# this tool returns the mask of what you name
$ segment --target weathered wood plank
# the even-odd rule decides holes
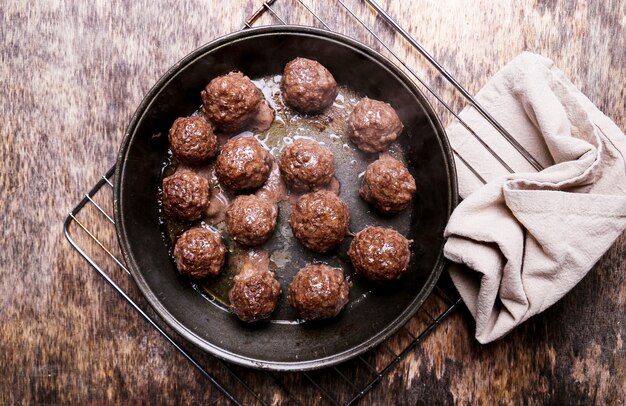
[[[64,241],[60,226],[67,211],[114,161],[125,127],[144,94],[162,73],[192,49],[218,36],[236,30],[261,1],[215,2],[196,0],[186,2],[136,1],[74,3],[55,1],[33,3],[9,0],[0,9],[0,81],[3,91],[0,101],[0,191],[4,248],[0,253],[0,403],[139,403],[162,404],[189,403],[223,404],[227,401],[92,272],[87,265]],[[443,325],[366,397],[367,404],[459,402],[463,403],[581,403],[614,404],[626,398],[626,351],[624,347],[626,303],[625,238],[621,238],[582,282],[559,303],[497,343],[482,347],[473,340],[473,326],[467,314],[459,313]],[[603,2],[567,1],[530,1],[522,4],[500,1],[409,0],[380,2],[472,92],[477,91],[496,70],[524,49],[550,56],[583,92],[622,128],[626,128],[626,2],[615,0]],[[393,36],[359,1],[345,1],[363,15],[417,72],[429,74],[429,69],[402,40]],[[333,27],[360,38],[365,33],[336,2],[307,1]],[[286,393],[268,376],[238,368],[237,373],[275,404],[286,400]],[[277,378],[307,403],[321,403],[319,395],[302,376],[277,374]],[[276,8],[289,22],[315,23],[295,0],[277,0]],[[246,404],[255,401],[218,362],[198,354]],[[115,238],[95,210],[81,213],[99,236],[114,246]],[[325,387],[344,401],[350,385],[316,373]],[[436,78],[433,82],[459,108],[463,102]],[[345,368],[358,369],[360,382],[367,380],[367,368],[358,360]],[[400,351],[406,340],[400,336],[389,343],[391,351]],[[140,294],[130,281],[124,286],[143,304]],[[267,15],[260,23],[276,22]],[[96,257],[106,262],[104,253]]]

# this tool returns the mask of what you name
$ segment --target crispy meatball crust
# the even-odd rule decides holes
[[[337,84],[331,73],[322,65],[318,62],[314,60],[303,58],[297,58],[289,62],[285,66],[281,83],[281,87],[284,101],[290,107],[298,111],[305,113],[316,113],[332,105],[337,95]]]
[[[277,206],[265,199],[252,195],[243,195],[235,198],[229,206],[226,212],[225,220],[228,231],[232,239],[241,245],[249,247],[261,244],[267,240],[272,234],[275,228],[276,224],[278,210]]]
[[[162,198],[163,208],[166,216],[172,218],[185,221],[194,221],[200,219],[202,215],[209,206],[210,191],[208,181],[204,178],[190,171],[180,171],[162,180]]]
[[[357,233],[351,243],[348,252],[349,256],[357,274],[362,275],[371,280],[377,282],[386,282],[396,280],[406,273],[407,268],[410,258],[409,241],[403,236],[393,229],[381,227],[369,227]]]
[[[210,81],[201,94],[204,112],[209,120],[219,129],[226,132],[233,132],[241,130],[249,124],[255,116],[263,99],[261,92],[247,76],[240,72],[231,72],[229,74],[217,77]]]
[[[216,161],[216,174],[220,182],[230,189],[236,191],[242,191],[255,189],[263,185],[267,179],[270,173],[273,161],[272,156],[261,145],[255,138],[249,137],[237,137],[229,140],[224,146]]]
[[[194,165],[204,163],[216,155],[217,139],[211,127],[202,117],[195,116],[189,117],[180,117],[175,120],[169,132],[169,141],[172,152],[177,158],[186,163]]]
[[[343,271],[339,268],[333,268],[329,266],[321,264],[315,264],[313,265],[308,265],[300,270],[294,278],[289,288],[288,299],[289,303],[295,310],[299,317],[305,320],[316,320],[329,318],[337,316],[344,306],[348,303],[349,297],[350,283],[345,279]]]
[[[403,130],[403,125],[396,112],[391,105],[377,100],[370,99],[366,97],[359,101],[351,113],[348,120],[347,131],[350,140],[361,150],[368,153],[381,152],[387,149],[396,140]]]
[[[280,284],[275,278],[275,274],[270,271],[262,271],[254,269],[248,269],[234,277],[234,283],[229,293],[231,308],[236,315],[243,321],[247,322],[251,322],[269,318],[276,306],[281,290]]]
[[[201,227],[197,227],[185,231],[177,240],[174,247],[173,253],[177,267],[180,273],[192,279],[200,279],[219,275],[224,264],[226,250],[221,237],[219,233]]]
[[[291,214],[289,222],[296,238],[306,247],[312,251],[322,253],[329,250],[342,242],[348,230],[349,222],[349,210],[346,204],[334,193],[327,191],[318,191],[300,196]]]
[[[289,187],[297,191],[307,191],[316,190],[329,184],[334,176],[334,170],[333,153],[327,148],[312,140],[306,139],[298,139],[283,150],[279,162],[279,166],[283,179]]]
[[[365,172],[359,192],[360,196],[367,202],[373,205],[376,209],[385,214],[396,213],[408,207],[416,190],[416,184],[414,179],[405,166],[399,161],[390,157],[385,157],[375,161],[368,166]]]

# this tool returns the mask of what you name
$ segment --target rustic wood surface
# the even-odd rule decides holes
[[[227,403],[227,399],[151,328],[91,268],[65,241],[61,224],[70,209],[112,164],[128,121],[150,86],[174,63],[197,46],[236,29],[260,5],[260,0],[225,2],[194,0],[179,2],[158,0],[71,2],[56,0],[37,2],[7,0],[0,7],[0,138],[0,208],[4,244],[0,257],[0,404],[124,404]],[[494,344],[480,346],[473,338],[473,323],[465,311],[457,311],[365,396],[364,404],[502,403],[623,404],[626,397],[626,306],[625,239],[623,235],[590,273],[565,299]],[[622,128],[626,128],[626,1],[492,1],[416,0],[381,3],[473,93],[504,64],[524,49],[550,56],[591,100]],[[361,3],[347,0],[419,72],[429,76],[432,70]],[[336,2],[308,1],[332,26],[359,38],[364,33]],[[270,402],[282,404],[288,394],[269,376],[237,367],[236,371]],[[321,396],[301,375],[277,374],[277,378],[304,403],[323,403]],[[218,361],[198,355],[245,404],[256,401]],[[90,206],[80,216],[108,246],[115,247],[115,240],[105,218]],[[278,0],[275,7],[288,22],[315,23],[296,0]],[[325,371],[312,374],[342,401],[348,399],[349,388]],[[116,266],[75,229],[77,237],[108,270]],[[459,108],[460,99],[439,80],[432,83]],[[387,345],[391,351],[401,350],[408,338],[395,336]],[[417,333],[427,321],[420,314],[407,328]],[[110,211],[110,189],[99,196],[101,204]],[[143,304],[134,286],[126,280],[122,285]],[[269,14],[259,24],[277,23]],[[429,304],[433,314],[441,304]],[[379,354],[371,362],[383,363]]]

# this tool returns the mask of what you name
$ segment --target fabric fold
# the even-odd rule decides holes
[[[484,186],[462,161],[457,161],[460,194],[464,199],[452,215],[445,232],[447,239],[443,253],[452,261],[466,266],[452,266],[450,272],[452,279],[476,321],[476,338],[483,343],[499,339],[525,320],[552,305],[576,285],[626,228],[626,137],[612,121],[598,110],[548,59],[531,53],[523,53],[504,67],[475,97],[546,169],[538,172],[470,106],[459,115],[516,171],[509,174],[461,124],[454,123],[447,129],[451,144],[488,183]]]

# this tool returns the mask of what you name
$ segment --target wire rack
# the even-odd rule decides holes
[[[229,401],[235,404],[354,404],[384,378],[462,303],[445,275],[413,318],[397,333],[375,349],[346,363],[316,371],[280,373],[253,370],[226,363],[195,348],[170,329],[153,311],[136,288],[124,263],[116,241],[112,208],[113,181],[116,167],[112,167],[85,195],[71,211],[64,223],[65,236],[72,246],[105,281],[166,340],[185,358]],[[424,89],[444,123],[456,119],[509,173],[514,170],[456,113],[457,109],[443,99],[441,86],[436,90],[425,78],[429,72],[417,74],[408,59],[390,46],[391,39],[400,36],[430,70],[430,75],[439,75],[492,125],[523,158],[538,171],[543,167],[518,143],[431,55],[380,6],[373,0],[355,1],[348,5],[348,0],[337,0],[334,5],[325,4],[316,8],[300,0],[266,0],[244,23],[242,29],[247,29],[266,20],[270,24],[287,24],[279,6],[298,7],[310,18],[310,25],[350,35],[383,53],[398,64]],[[332,28],[325,18],[329,13],[343,13],[345,24]],[[462,156],[459,151],[453,150],[458,163],[464,165],[484,184],[484,179]]]

